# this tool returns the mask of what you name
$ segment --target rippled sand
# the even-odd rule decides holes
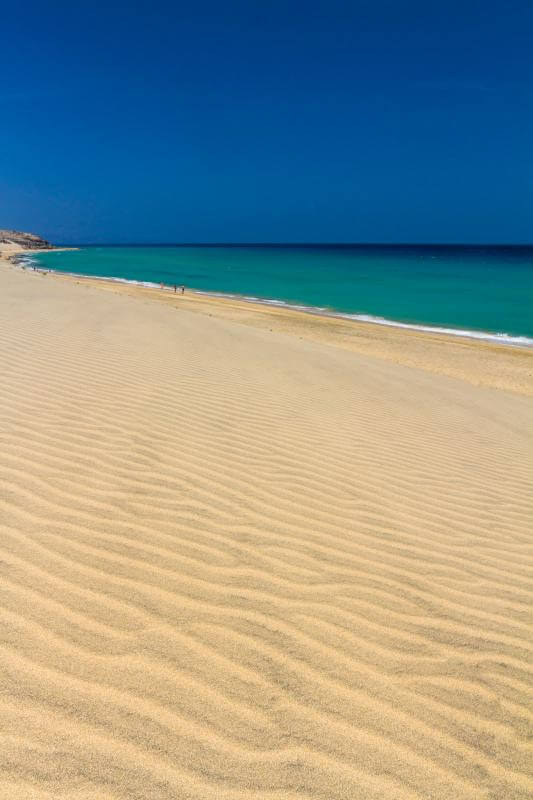
[[[179,800],[430,799],[510,800],[531,797],[531,629],[532,568],[528,425],[531,415],[526,354],[506,355],[507,382],[517,373],[516,392],[476,385],[492,350],[481,349],[473,382],[449,376],[466,356],[463,342],[445,350],[452,360],[446,376],[372,353],[335,345],[334,329],[312,321],[287,323],[288,317],[231,311],[168,297],[157,303],[146,293],[25,272],[0,266],[0,797],[30,800]]]

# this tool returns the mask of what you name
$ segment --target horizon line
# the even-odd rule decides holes
[[[533,242],[394,242],[332,241],[316,242],[308,241],[266,242],[256,241],[245,242],[221,241],[206,242],[184,241],[180,242],[148,241],[143,242],[135,241],[77,242],[58,242],[53,246],[88,247],[103,247],[107,246],[116,247],[126,247],[130,246],[139,247],[271,247],[533,247]]]

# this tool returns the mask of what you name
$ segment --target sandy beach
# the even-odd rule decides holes
[[[22,270],[4,259],[0,265],[0,796],[9,800],[524,800],[533,794],[531,473],[532,351],[319,317],[232,301]]]

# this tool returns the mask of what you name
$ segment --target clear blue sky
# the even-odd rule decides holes
[[[31,2],[3,4],[0,19],[0,225],[31,230],[63,242],[150,241],[220,241],[533,242],[533,1],[523,1],[371,2],[244,0],[177,2]]]

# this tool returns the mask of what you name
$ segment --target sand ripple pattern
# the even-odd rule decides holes
[[[3,269],[0,278],[0,797],[29,800],[253,800],[420,800],[525,800],[533,793],[531,719],[532,581],[531,516],[527,437],[529,400],[286,336],[94,289]]]

